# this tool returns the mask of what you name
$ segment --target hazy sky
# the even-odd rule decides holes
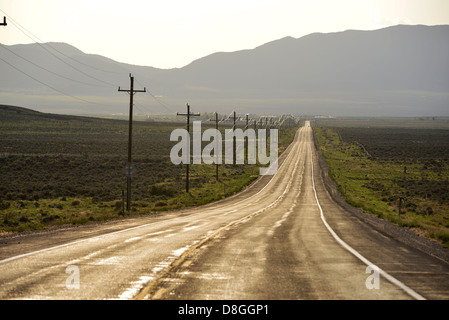
[[[421,24],[430,25],[449,24],[449,0],[244,0],[125,0],[0,0],[0,20],[5,16],[9,18],[7,27],[0,27],[0,43],[11,44],[36,42],[66,42],[87,53],[99,54],[121,62],[164,68],[182,67],[194,60],[219,51],[234,51],[253,48],[270,41],[289,36],[297,38],[315,32],[335,32],[349,29],[370,30],[398,24]],[[24,30],[20,31],[20,25],[33,34],[27,36]]]

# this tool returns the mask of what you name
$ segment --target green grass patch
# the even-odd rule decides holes
[[[449,199],[447,189],[449,185],[449,164],[448,159],[432,158],[427,151],[421,158],[417,151],[413,149],[413,156],[399,158],[394,156],[394,143],[386,135],[382,136],[376,131],[382,141],[388,140],[390,148],[385,148],[388,152],[388,157],[382,157],[382,149],[368,148],[375,143],[361,143],[357,141],[345,141],[341,139],[342,133],[341,128],[315,127],[314,132],[319,147],[329,169],[329,175],[348,204],[360,208],[364,211],[403,227],[409,228],[424,236],[430,237],[440,241],[442,245],[449,248]],[[407,140],[402,139],[397,144],[399,150],[407,150]],[[401,213],[399,216],[399,205],[400,197],[404,198],[401,203]],[[373,157],[372,150],[376,151],[379,156]],[[432,139],[431,132],[427,131],[428,139]],[[434,133],[440,135],[440,131]],[[366,130],[364,134],[368,135]]]

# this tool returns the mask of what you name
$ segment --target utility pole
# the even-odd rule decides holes
[[[189,104],[187,104],[187,113],[185,114],[180,114],[178,111],[177,115],[180,116],[186,116],[187,120],[187,131],[190,137],[190,117],[193,116],[200,116],[200,114],[198,113],[191,113]],[[187,164],[186,165],[186,191],[188,194],[189,190],[189,169],[190,157],[190,153],[189,155],[189,160]]]
[[[270,136],[270,132],[268,124],[268,116],[266,116],[265,118],[265,122],[266,138],[266,147],[268,148]]]
[[[118,91],[121,92],[125,92],[129,93],[130,97],[129,121],[129,129],[128,152],[128,161],[126,167],[125,172],[127,176],[127,211],[130,212],[131,202],[131,175],[133,174],[132,159],[132,136],[133,114],[133,98],[135,93],[146,92],[146,87],[142,90],[134,90],[134,78],[130,73],[130,90],[122,90],[119,86]]]
[[[233,164],[236,164],[236,138],[234,133],[233,138]],[[232,129],[235,134],[236,126],[236,113],[234,110],[233,115],[233,127]]]
[[[219,128],[218,125],[219,121],[218,118],[218,114],[219,113],[215,112],[215,119],[209,119],[209,121],[214,121],[216,125],[216,129],[218,132]],[[217,158],[216,169],[216,181],[219,181],[219,171],[218,173],[219,163],[218,165],[219,160]],[[217,147],[216,152],[218,152],[218,143],[219,143],[217,138],[216,137]]]
[[[246,134],[245,139],[245,163],[248,164],[248,137]],[[249,116],[250,115],[246,114],[246,120],[245,133],[248,129],[249,125]]]

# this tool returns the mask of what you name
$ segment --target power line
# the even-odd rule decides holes
[[[75,67],[62,59],[52,52],[41,43],[37,42],[34,38],[35,38],[42,42],[39,38],[22,26],[8,15],[7,15],[12,22],[19,30],[20,31],[29,38],[36,44],[60,61],[76,71],[90,78],[108,85],[111,86],[116,87],[116,85],[93,76]],[[31,34],[33,37],[27,34],[27,33]],[[6,14],[1,8],[0,11],[4,12]]]
[[[48,47],[65,57],[83,65],[100,71],[114,73],[118,74],[118,72],[114,72],[101,69],[82,62],[74,58],[67,55],[48,43],[44,43],[40,38],[24,27],[10,16],[4,10],[0,9],[5,14],[6,14],[16,28],[44,50],[60,61],[76,71],[90,78],[105,84],[106,86],[98,85],[76,80],[70,78],[54,72],[39,65],[21,56],[4,46],[2,47],[22,59],[39,68],[51,73],[56,76],[78,83],[91,86],[103,87],[112,86],[116,87],[116,85],[93,76],[79,69],[65,61],[56,55],[47,48]],[[6,63],[18,71],[26,75],[36,81],[60,93],[82,101],[88,102],[88,101],[63,92],[33,77],[2,59]],[[174,110],[149,91],[146,91],[156,102],[166,110],[171,113]],[[36,39],[41,42],[43,43],[36,42]],[[140,85],[144,86],[137,81]]]
[[[87,73],[79,69],[68,63],[48,50],[45,46],[41,44],[36,42],[36,44],[37,44],[52,55],[53,56],[71,68],[80,73],[90,78],[108,85],[109,86],[114,87],[117,86],[109,82],[102,80]]]
[[[134,78],[130,73],[130,89],[121,89],[119,86],[118,91],[121,92],[125,92],[129,93],[130,97],[129,121],[129,130],[128,153],[128,162],[126,167],[127,173],[126,171],[127,179],[127,209],[129,213],[131,204],[131,177],[133,168],[132,165],[132,136],[133,114],[133,106],[134,106],[133,102],[134,94],[141,92],[146,92],[146,89],[140,90],[134,90]]]
[[[72,60],[80,64],[96,70],[98,71],[107,72],[105,73],[121,74],[121,72],[117,72],[106,70],[101,69],[91,65],[87,64],[72,57],[65,54],[57,49],[49,43],[46,43],[47,46],[51,47],[51,48],[67,58]]]
[[[67,55],[54,47],[50,43],[46,43],[46,45],[65,57],[74,61],[80,64],[96,70],[108,73],[120,74],[117,72],[101,69],[97,67],[87,64],[72,57]],[[25,31],[30,34],[36,39],[40,41],[41,43],[45,43],[40,38],[24,27],[10,16],[4,10],[0,9],[4,14],[6,14],[16,27],[17,28],[34,42],[38,44],[38,42],[25,33]],[[6,16],[5,18],[5,23],[6,21]]]
[[[161,106],[165,109],[171,113],[174,112],[173,110],[158,98],[152,93],[148,90],[146,92]],[[139,85],[144,86],[144,85],[137,80],[136,81]]]
[[[147,113],[149,112],[146,112],[140,108],[145,108],[145,107],[139,104],[134,104],[134,107],[143,114]]]
[[[36,78],[21,70],[15,66],[11,64],[2,58],[0,56],[0,60],[7,64],[14,69],[23,74],[27,76],[37,82],[61,94],[90,104],[94,104],[98,105],[107,106],[105,105],[100,103],[89,101],[79,97],[66,93],[47,84]]]
[[[150,92],[148,90],[148,92],[156,102],[164,108],[171,113],[172,112],[174,111],[164,103],[154,95]]]
[[[89,86],[106,87],[101,85],[90,83],[79,81],[54,72],[37,64],[30,60],[18,54],[4,45],[0,44],[1,47],[6,50],[18,57],[39,68],[58,77],[71,81],[85,85]],[[15,67],[11,64],[2,59],[6,63],[7,63],[18,71],[26,75],[36,81],[62,94],[67,95],[73,97],[77,99],[82,99],[63,92],[35,78],[23,71]],[[138,104],[133,104],[142,114],[148,113],[152,113],[150,110],[144,111],[140,108],[146,108],[145,106]],[[171,111],[166,105],[150,92],[148,93],[162,106],[169,111]],[[83,99],[82,101],[88,101]]]
[[[183,114],[178,112],[177,115],[180,116],[186,116],[187,126],[187,131],[190,136],[190,117],[195,116],[200,116],[200,114],[198,113],[191,113],[190,110],[190,106],[191,105],[187,104],[187,113]],[[190,154],[190,150],[189,152],[189,158],[186,164],[186,193],[189,193],[189,174]]]
[[[1,47],[6,50],[18,57],[39,68],[54,75],[64,79],[78,83],[89,86],[91,86],[106,87],[101,85],[96,84],[88,83],[76,80],[73,79],[59,74],[52,71],[39,65],[20,55],[6,47],[5,45],[1,44],[0,45]]]

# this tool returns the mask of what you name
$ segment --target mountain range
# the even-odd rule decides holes
[[[217,112],[224,114],[235,111],[239,113],[274,114],[357,116],[449,116],[449,26],[399,25],[372,31],[350,30],[332,33],[315,33],[299,38],[287,37],[267,43],[253,49],[233,52],[219,52],[196,60],[182,68],[164,69],[120,63],[99,55],[87,54],[68,44],[62,43],[38,43],[8,46],[0,44],[0,103],[23,106],[46,112],[80,114],[98,114],[127,113],[129,106],[129,95],[118,91],[118,87],[130,89],[129,73],[135,77],[135,89],[146,88],[147,92],[135,94],[136,113],[168,113],[185,112],[186,103],[190,104],[194,112]]]

